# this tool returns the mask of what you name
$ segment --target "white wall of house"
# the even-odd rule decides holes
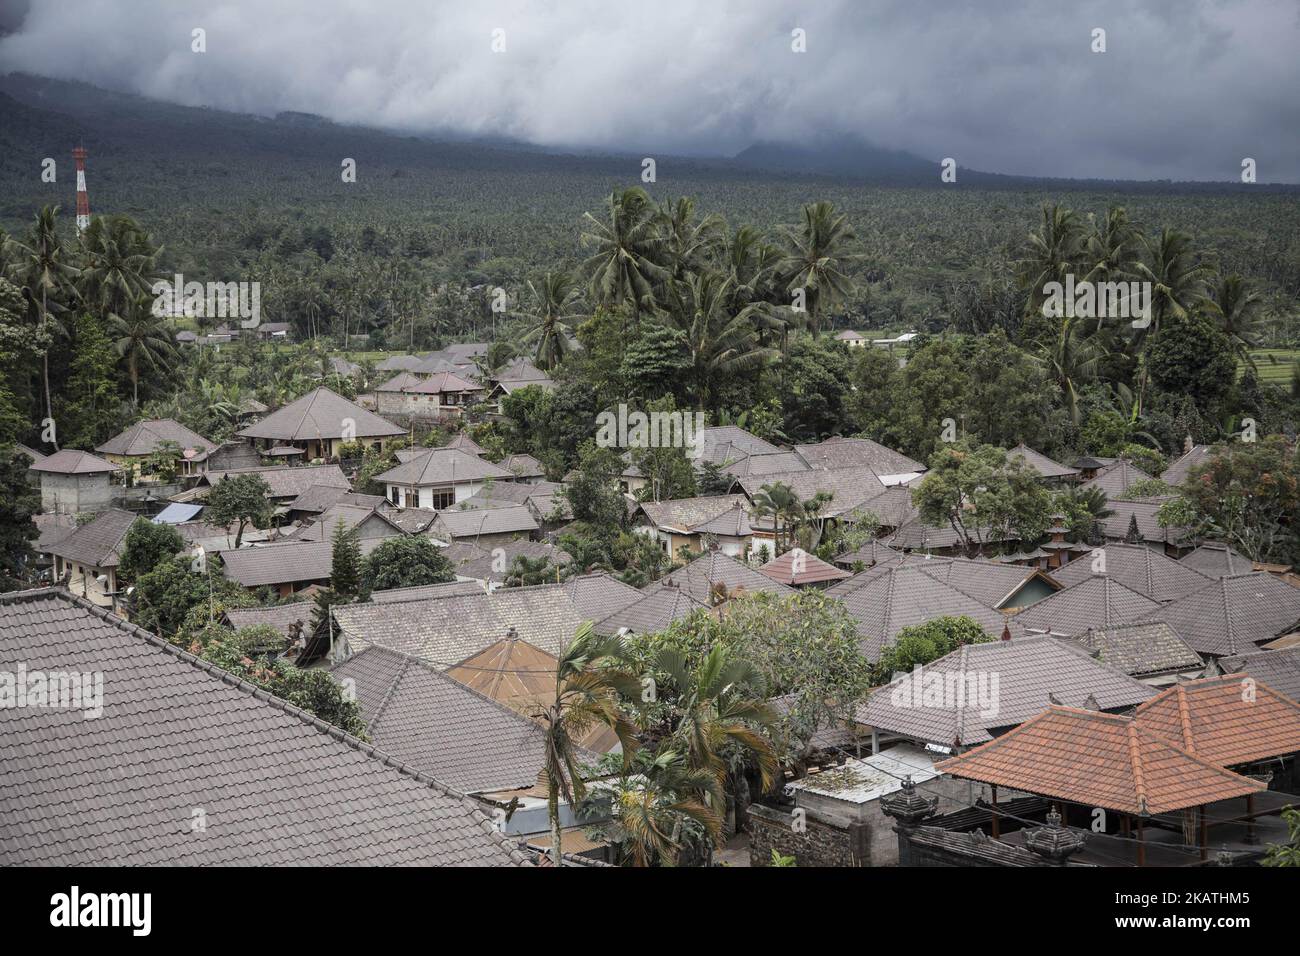
[[[423,510],[435,510],[435,494],[445,491],[450,486],[446,485],[429,486],[414,486],[388,483],[386,490],[386,496],[390,502],[400,507],[417,507]],[[454,503],[457,504],[479,493],[486,483],[481,480],[455,482],[451,487],[454,492]],[[418,493],[418,503],[412,503]]]

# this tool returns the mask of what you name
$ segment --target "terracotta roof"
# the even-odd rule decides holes
[[[1216,578],[1246,573],[1255,570],[1254,562],[1225,544],[1214,542],[1205,542],[1181,558],[1180,563],[1209,577]]]
[[[1205,587],[1144,616],[1143,620],[1162,620],[1172,625],[1189,645],[1200,654],[1224,656],[1253,652],[1257,644],[1273,639],[1292,627],[1300,617],[1300,590],[1266,572],[1253,572],[1209,581]]]
[[[1146,546],[1121,543],[1109,543],[1101,549],[1106,576],[1127,587],[1160,602],[1174,601],[1209,584],[1209,578],[1188,566]],[[1098,558],[1094,551],[1082,555],[1052,572],[1052,576],[1068,587],[1082,582],[1098,575],[1092,569]]]
[[[540,707],[548,706],[554,700],[556,679],[557,658],[518,638],[504,638],[444,672],[447,676],[529,718]]]
[[[905,455],[868,438],[853,438],[833,437],[815,444],[796,445],[794,450],[813,469],[868,468],[877,475],[892,475],[926,471],[926,466]]]
[[[141,420],[96,448],[99,453],[133,457],[148,456],[157,450],[164,441],[174,442],[182,451],[212,451],[218,446],[172,419]]]
[[[1147,596],[1124,586],[1108,576],[1093,576],[1055,593],[1018,613],[1015,618],[1024,628],[1066,636],[1076,634],[1090,627],[1100,627],[1132,621],[1159,609],[1160,604]]]
[[[116,567],[119,561],[121,548],[125,537],[138,516],[130,512],[118,509],[111,509],[99,513],[95,518],[54,542],[49,548],[49,553],[85,566],[104,568]]]
[[[1020,457],[1028,467],[1036,471],[1044,478],[1065,478],[1074,477],[1079,474],[1079,469],[1070,467],[1058,462],[1022,443],[1008,451],[1008,458]]]
[[[840,569],[799,548],[793,548],[759,568],[759,572],[776,581],[793,586],[799,586],[847,579],[852,576],[850,572]],[[800,566],[798,571],[795,570],[797,560]]]
[[[413,657],[372,645],[330,669],[337,681],[352,680],[367,730],[377,747],[406,764],[466,793],[528,787],[536,782],[545,760],[544,734],[536,723]]]
[[[1122,498],[1129,487],[1139,480],[1149,480],[1153,477],[1124,458],[1101,470],[1094,478],[1083,483],[1082,489],[1099,488],[1105,492],[1108,498]]]
[[[1221,658],[1217,663],[1225,673],[1244,673],[1294,701],[1300,701],[1300,646]]]
[[[37,460],[28,470],[39,472],[63,474],[94,474],[121,471],[120,467],[85,451],[64,449]]]
[[[1021,724],[1056,703],[1075,707],[1094,702],[1099,709],[1110,711],[1132,707],[1152,697],[1156,691],[1117,668],[1098,661],[1085,649],[1042,634],[964,646],[921,668],[920,672],[898,675],[890,685],[875,691],[857,708],[855,721],[873,728],[945,746],[977,744],[991,738],[995,729]],[[955,692],[927,700],[925,690],[940,679]]]
[[[978,622],[990,637],[997,638],[1008,625],[1014,635],[1024,632],[1015,622],[972,596],[929,575],[918,565],[886,566],[880,565],[836,585],[829,593],[841,599],[856,622],[863,654],[869,661],[876,662],[885,648],[893,644],[900,630],[943,616],[967,616]]]
[[[1135,677],[1144,677],[1198,669],[1205,665],[1200,656],[1182,640],[1174,629],[1164,622],[1118,624],[1089,629],[1067,638],[1098,655],[1099,659]]]
[[[481,481],[488,478],[513,480],[515,476],[510,472],[476,456],[463,451],[444,447],[428,449],[424,453],[375,477],[376,481],[413,486],[442,485],[457,482]]]
[[[238,436],[285,441],[300,441],[343,438],[347,423],[351,422],[353,428],[350,434],[356,438],[397,436],[405,434],[404,430],[325,387],[319,387],[261,419],[256,423],[237,432]]]
[[[1300,704],[1248,675],[1230,674],[1175,684],[1139,707],[1134,718],[1138,725],[1177,743],[1191,754],[1225,767],[1300,752]]]
[[[0,765],[21,770],[0,777],[0,857],[18,865],[520,865],[525,859],[493,826],[478,803],[400,764],[379,750],[84,601],[50,589],[0,597],[0,660],[23,660],[34,670],[77,673],[92,669],[104,674],[105,706],[99,719],[84,719],[79,712],[32,707],[0,709]],[[201,809],[208,825],[200,831],[190,825]]]
[[[1135,815],[1168,813],[1262,791],[1266,786],[1192,754],[1131,718],[1055,706],[988,743],[936,765],[936,770],[959,777]]]

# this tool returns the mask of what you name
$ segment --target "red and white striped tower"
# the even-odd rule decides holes
[[[79,233],[84,232],[90,224],[90,211],[85,176],[85,166],[86,150],[80,146],[72,150],[76,165],[77,189],[77,206],[76,225]]]

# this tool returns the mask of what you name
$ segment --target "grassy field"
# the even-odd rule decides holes
[[[1258,368],[1260,381],[1289,386],[1294,369],[1300,362],[1300,350],[1274,349],[1252,350],[1251,355]]]

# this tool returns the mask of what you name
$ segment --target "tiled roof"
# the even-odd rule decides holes
[[[541,464],[535,457],[525,454],[509,455],[498,464],[519,477],[538,477],[544,475],[545,471]]]
[[[547,706],[554,701],[558,661],[555,657],[520,639],[504,638],[446,671],[447,676],[529,718],[541,707]]]
[[[605,571],[573,576],[563,586],[578,612],[586,620],[596,621],[613,611],[624,608],[643,598],[643,592],[619,580]]]
[[[1172,462],[1160,476],[1161,480],[1173,487],[1181,485],[1187,478],[1192,468],[1209,462],[1213,457],[1213,446],[1198,444]]]
[[[1030,606],[1016,615],[1015,620],[1027,629],[1067,636],[1079,633],[1089,628],[1129,622],[1159,609],[1160,603],[1127,587],[1108,576],[1092,576],[1060,591]]]
[[[829,494],[832,498],[819,513],[828,517],[840,517],[859,510],[872,510],[871,502],[885,493],[887,489],[872,470],[864,466],[834,469],[811,469],[800,471],[743,478],[738,483],[752,502],[764,485],[787,484],[802,501],[810,500],[819,493]]]
[[[736,596],[741,593],[760,591],[771,591],[783,593],[793,593],[792,589],[770,579],[736,559],[718,551],[709,551],[646,588],[645,594],[661,589],[666,583],[686,591],[691,598],[707,606],[714,606],[714,587],[724,587],[728,596]]]
[[[411,371],[421,363],[421,359],[415,356],[407,355],[393,355],[376,364],[375,369],[380,372]]]
[[[1054,576],[1031,568],[992,561],[957,557],[933,557],[922,554],[912,554],[903,559],[902,564],[916,565],[937,579],[954,587],[993,608],[1000,608],[1014,597],[1015,593],[1034,579],[1042,581],[1054,590],[1059,590],[1059,582]]]
[[[117,567],[120,556],[120,549],[126,535],[138,517],[133,513],[118,509],[111,509],[100,513],[93,519],[50,545],[49,553],[86,566],[105,568]]]
[[[1150,480],[1152,477],[1126,459],[1121,459],[1101,470],[1094,478],[1083,483],[1081,489],[1099,488],[1103,490],[1109,499],[1122,498],[1129,487],[1139,480]]]
[[[350,434],[357,438],[395,436],[405,434],[404,430],[325,387],[319,387],[263,418],[258,422],[236,433],[242,437],[269,439],[284,441],[303,441],[317,439],[335,439],[344,437],[345,423],[350,421],[354,427]]]
[[[380,384],[374,387],[374,392],[387,392],[400,393],[406,389],[423,381],[419,376],[409,371],[402,371]]]
[[[663,630],[674,621],[687,616],[696,609],[707,609],[707,605],[693,598],[680,588],[666,587],[655,590],[599,621],[594,628],[597,633],[604,635],[613,635],[626,627],[631,633],[650,634]]]
[[[443,354],[434,352],[420,360],[409,370],[419,374],[434,374],[442,372],[460,373],[467,368],[463,363],[459,364],[452,361]]]
[[[120,467],[85,451],[65,449],[36,460],[29,470],[39,472],[63,474],[94,474],[121,471]]]
[[[488,478],[513,480],[515,476],[510,472],[474,455],[456,449],[444,448],[434,448],[377,476],[376,481],[412,486],[443,485],[458,482],[481,481]]]
[[[1254,570],[1254,562],[1237,552],[1227,545],[1215,542],[1205,542],[1181,558],[1180,563],[1211,578],[1215,578],[1246,573]]]
[[[837,568],[814,555],[797,548],[793,548],[759,568],[759,573],[781,583],[796,586],[843,580],[851,576],[850,572]],[[796,572],[796,559],[800,569]]]
[[[806,461],[793,451],[782,451],[777,453],[748,455],[732,462],[721,470],[738,478],[757,477],[811,469]]]
[[[1300,646],[1286,649],[1266,651],[1221,658],[1218,662],[1219,666],[1225,673],[1246,674],[1275,691],[1285,695],[1294,701],[1300,701]]]
[[[350,484],[337,464],[324,464],[276,467],[235,469],[224,471],[210,471],[203,476],[201,482],[213,487],[225,476],[233,477],[244,474],[257,474],[267,483],[269,498],[296,498],[314,486],[330,486],[350,491]]]
[[[640,504],[640,509],[655,527],[680,533],[687,533],[729,512],[738,511],[743,515],[748,502],[743,494],[697,497],[660,501],[645,501]]]
[[[0,668],[9,669],[18,661],[47,672],[104,673],[104,710],[99,719],[83,719],[82,712],[31,707],[0,709],[0,765],[13,770],[0,779],[0,860],[17,865],[519,865],[525,858],[497,833],[478,803],[402,766],[381,751],[103,611],[56,590],[9,594],[0,599]],[[193,827],[201,810],[206,827]]]
[[[1259,681],[1251,681],[1250,675],[1230,674],[1180,683],[1170,687],[1138,708],[1134,718],[1140,726],[1177,743],[1191,754],[1224,766],[1238,765],[1268,758],[1289,755],[1300,750],[1300,704]]]
[[[533,382],[550,379],[547,373],[525,359],[515,359],[510,362],[499,372],[493,376],[493,381]]]
[[[382,536],[394,536],[406,533],[405,529],[394,520],[400,509],[363,505],[356,505],[340,502],[330,506],[312,522],[300,528],[291,538],[296,541],[325,541],[330,539],[339,523],[349,530],[370,521],[363,536],[370,536],[373,528]]]
[[[1110,543],[1101,548],[1106,576],[1161,603],[1176,600],[1210,583],[1208,578],[1194,569],[1149,547],[1122,543]],[[1094,552],[1083,554],[1052,572],[1052,576],[1066,586],[1072,586],[1095,576],[1093,565],[1099,562]]]
[[[440,511],[427,532],[435,537],[456,539],[461,538],[472,539],[482,535],[509,533],[526,533],[537,530],[539,527],[530,509],[521,505],[505,505],[498,507],[461,509],[457,508]]]
[[[1022,459],[1028,467],[1036,471],[1044,478],[1065,478],[1074,477],[1079,474],[1079,469],[1066,466],[1031,448],[1022,443],[1008,451],[1008,459],[1018,457]]]
[[[77,528],[76,515],[57,513],[43,513],[32,516],[40,536],[32,544],[33,550],[39,554],[49,553],[52,546],[73,532]]]
[[[460,432],[451,438],[442,448],[456,450],[475,456],[482,456],[486,453],[485,449],[472,440],[466,433]]]
[[[332,539],[318,542],[288,543],[240,548],[222,553],[223,571],[226,577],[248,588],[272,585],[328,580],[332,572]],[[386,539],[372,538],[359,541],[362,554],[366,555]]]
[[[1045,635],[1027,636],[964,646],[921,668],[919,681],[915,671],[872,693],[856,710],[856,722],[880,730],[946,746],[975,744],[991,739],[993,730],[1022,723],[1056,703],[1079,707],[1091,699],[1100,709],[1109,711],[1132,707],[1153,696],[1156,691],[1113,666],[1096,661],[1087,650]],[[943,695],[939,703],[926,702],[925,689],[935,678],[943,678],[944,684],[964,691],[958,696]],[[976,693],[982,680],[985,699],[981,701]]]
[[[358,497],[352,493],[347,485],[320,484],[308,487],[293,500],[287,503],[287,508],[292,511],[299,511],[311,513],[320,513],[344,499]],[[385,500],[379,497],[379,501]]]
[[[886,545],[878,539],[871,539],[855,550],[844,552],[835,556],[833,563],[842,567],[851,569],[855,564],[860,563],[867,568],[883,563],[901,563],[904,557],[904,553]]]
[[[420,600],[384,601],[337,606],[332,610],[338,629],[355,649],[374,644],[415,656],[444,670],[512,634],[556,656],[572,639],[577,629],[586,619],[569,595],[567,584],[496,589],[491,593],[457,594]]]
[[[931,576],[918,565],[882,566],[868,570],[835,586],[829,593],[842,599],[851,616],[856,620],[863,654],[869,661],[876,662],[885,648],[893,644],[900,630],[943,616],[967,616],[975,620],[993,638],[999,637],[1005,627],[1010,627],[1013,635],[1022,632],[1017,624],[972,596]]]
[[[293,636],[294,625],[307,626],[311,619],[315,603],[307,600],[295,602],[265,607],[243,608],[230,608],[225,611],[224,616],[231,627],[237,630],[248,627],[264,625],[273,627],[287,637]]]
[[[942,773],[1134,815],[1167,813],[1262,791],[1266,786],[1192,754],[1150,730],[1132,718],[1055,706],[989,742],[935,766]]]
[[[450,371],[439,371],[405,386],[400,390],[408,393],[421,394],[435,394],[469,392],[482,390],[480,386]]]
[[[1098,655],[1099,659],[1134,677],[1144,677],[1198,669],[1203,666],[1203,661],[1197,653],[1183,641],[1171,626],[1163,622],[1116,624],[1098,628],[1090,628],[1063,640],[1070,640]]]
[[[951,548],[959,546],[962,542],[957,532],[950,525],[936,526],[927,524],[914,512],[910,517],[895,526],[896,530],[885,539],[888,545],[897,549],[920,550]],[[990,544],[997,543],[1001,540],[991,537],[987,529],[971,529],[972,538],[977,542]],[[869,503],[866,509],[871,510],[873,503]]]
[[[437,584],[412,586],[372,591],[370,595],[371,602],[379,603],[401,602],[459,595],[472,595],[485,593],[483,585],[477,581],[452,581]]]
[[[96,448],[99,453],[134,457],[150,455],[157,450],[163,441],[174,442],[183,451],[210,451],[216,448],[215,444],[172,419],[141,420]]]
[[[867,468],[877,475],[894,475],[926,471],[925,465],[868,438],[851,438],[833,437],[816,444],[796,445],[794,451],[814,469]]]
[[[1132,517],[1136,519],[1142,541],[1157,543],[1181,544],[1187,533],[1186,529],[1179,527],[1161,528],[1155,514],[1167,498],[1156,498],[1125,500],[1112,498],[1107,505],[1112,514],[1101,521],[1103,535],[1109,541],[1125,541]]]
[[[1209,581],[1205,587],[1144,616],[1143,620],[1162,620],[1172,625],[1186,642],[1201,655],[1226,656],[1254,652],[1256,644],[1273,639],[1289,629],[1300,619],[1300,590],[1266,572],[1254,572]]]
[[[772,454],[782,450],[738,426],[713,426],[702,429],[698,432],[699,444],[698,448],[700,460],[722,465],[748,455]]]
[[[545,759],[544,734],[539,725],[415,658],[372,645],[331,669],[337,681],[354,680],[356,695],[369,735],[377,747],[397,759],[465,793],[527,787],[535,784]]]
[[[479,547],[468,541],[456,542],[443,549],[441,553],[451,562],[457,575],[483,581],[504,582],[517,556],[534,560],[546,558],[556,565],[564,565],[572,559],[568,553],[547,542],[518,539],[488,548]]]

